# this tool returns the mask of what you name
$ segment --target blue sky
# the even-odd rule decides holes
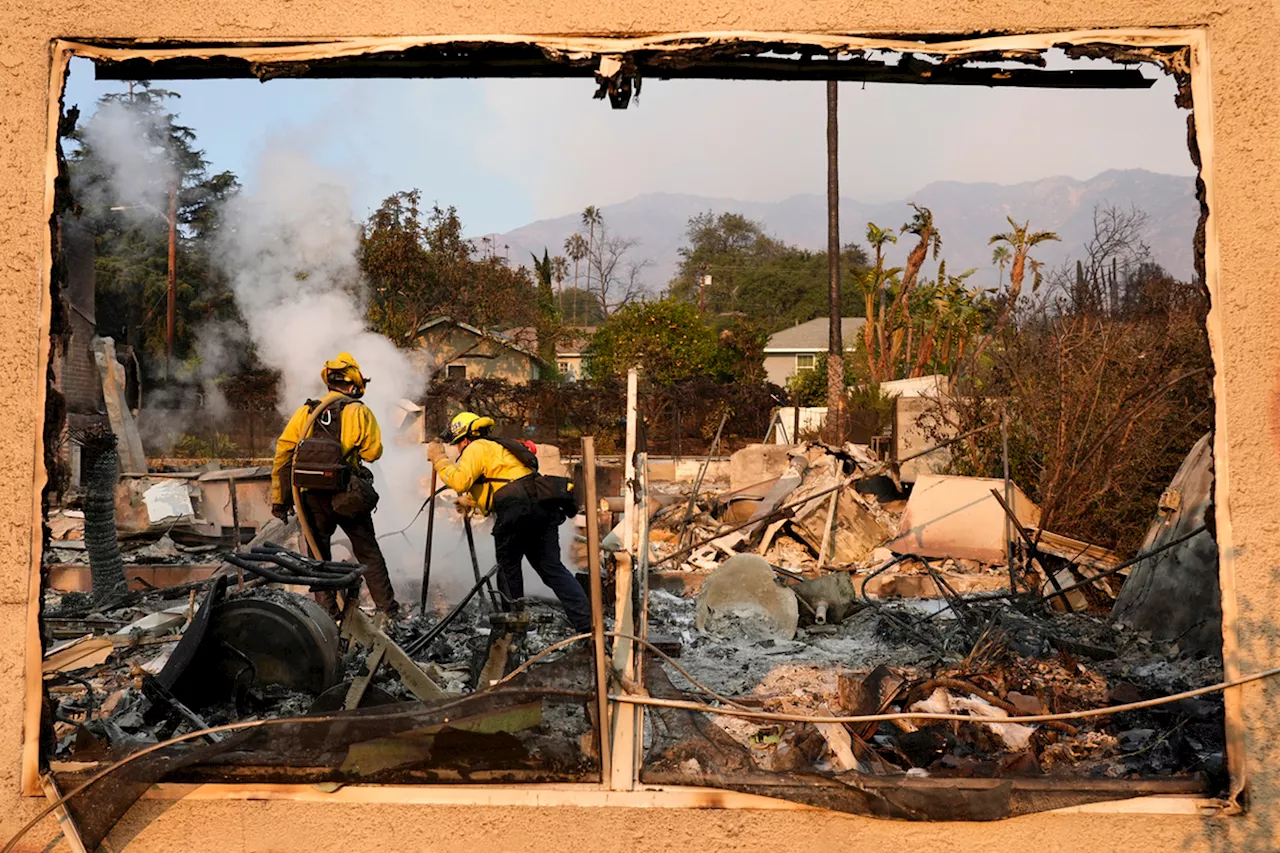
[[[426,200],[455,205],[471,235],[507,231],[532,221],[626,200],[646,192],[672,192],[766,202],[825,189],[824,88],[822,83],[757,83],[714,81],[646,81],[639,102],[620,112],[593,98],[591,80],[282,80],[261,83],[251,80],[174,81],[156,83],[183,95],[174,108],[193,129],[214,170],[229,169],[252,185],[260,156],[268,146],[287,145],[346,177],[359,216],[396,190],[420,188]],[[1000,89],[848,83],[841,86],[841,194],[869,201],[901,199],[936,180],[1015,182],[1062,174],[1084,179],[1111,168],[1141,168],[1176,174],[1194,174],[1186,147],[1186,112],[1175,108],[1172,78],[1161,77],[1151,90],[1113,91]],[[75,59],[65,99],[88,113],[101,93],[124,90],[124,83],[94,80],[91,62]]]

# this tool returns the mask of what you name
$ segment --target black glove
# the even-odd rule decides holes
[[[272,515],[279,520],[287,522],[290,513],[291,507],[285,504],[273,504],[271,511]]]

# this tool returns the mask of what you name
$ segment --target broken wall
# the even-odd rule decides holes
[[[930,396],[898,396],[893,400],[892,420],[893,458],[906,459],[954,437],[958,431],[950,425],[958,420],[953,406]],[[943,448],[908,461],[900,466],[899,479],[906,483],[914,483],[919,477],[944,471],[951,461],[950,448]],[[940,406],[946,406],[947,412],[940,411]]]
[[[1280,75],[1280,23],[1273,5],[1234,0],[1119,0],[1102,6],[1092,0],[1056,0],[1022,5],[986,0],[844,3],[835,0],[604,2],[425,4],[403,0],[354,5],[331,0],[218,0],[167,3],[28,0],[0,6],[0,284],[0,355],[16,387],[1,442],[13,486],[0,493],[0,625],[6,640],[0,647],[0,837],[6,838],[43,803],[20,795],[19,762],[24,733],[37,723],[23,695],[28,667],[38,683],[39,650],[24,642],[35,617],[30,566],[39,546],[38,485],[44,481],[37,444],[42,426],[49,299],[41,297],[48,265],[50,40],[65,36],[106,39],[190,39],[208,42],[298,40],[365,35],[513,33],[618,34],[724,30],[901,33],[977,33],[1206,25],[1212,55],[1211,102],[1199,104],[1202,120],[1212,112],[1215,133],[1198,141],[1213,157],[1210,255],[1213,308],[1209,321],[1217,367],[1218,538],[1240,597],[1241,668],[1249,672],[1272,664],[1280,647],[1280,628],[1272,614],[1280,583],[1274,567],[1280,548],[1280,526],[1274,523],[1275,472],[1280,468],[1280,341],[1280,283],[1272,269],[1272,238],[1280,228],[1280,92],[1273,83]],[[750,845],[782,852],[844,847],[854,836],[864,846],[897,849],[907,840],[920,849],[1009,849],[1126,851],[1272,849],[1280,814],[1280,732],[1275,709],[1278,686],[1258,682],[1243,689],[1250,792],[1250,813],[1217,821],[1195,814],[1045,814],[994,824],[904,824],[811,811],[784,812],[511,806],[498,795],[456,793],[433,803],[369,804],[369,791],[295,791],[296,801],[220,799],[216,790],[175,802],[184,791],[167,790],[133,808],[110,838],[113,848],[135,851],[344,850],[411,850],[428,837],[438,850],[532,849],[541,851],[686,850],[692,842],[708,848]],[[48,820],[22,849],[40,850],[56,831]],[[584,80],[582,109],[606,109],[588,100],[592,84]],[[727,799],[714,793],[700,803],[713,806]],[[458,805],[486,796],[492,806]],[[1219,249],[1221,278],[1213,279]]]

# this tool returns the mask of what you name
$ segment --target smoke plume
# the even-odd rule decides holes
[[[125,101],[113,100],[102,102],[83,126],[83,138],[101,160],[105,168],[102,174],[78,174],[76,193],[82,203],[124,208],[113,212],[142,221],[153,221],[168,215],[161,208],[166,206],[169,189],[179,179],[169,148],[168,128],[161,116],[134,106]]]
[[[399,600],[406,604],[419,600],[426,525],[426,513],[416,516],[427,496],[430,473],[419,431],[411,426],[399,431],[401,400],[420,397],[426,377],[407,352],[365,326],[366,291],[357,262],[359,229],[352,212],[349,191],[339,176],[327,172],[295,151],[274,148],[264,154],[258,186],[231,199],[224,208],[219,255],[260,360],[282,374],[281,407],[286,416],[307,399],[319,398],[325,390],[320,374],[323,363],[345,350],[356,358],[369,382],[363,402],[371,408],[383,431],[384,456],[371,466],[381,498],[375,521]],[[441,499],[435,530],[432,588],[451,600],[472,585],[471,560],[458,518],[450,501]],[[489,524],[477,524],[475,540],[482,573],[494,564]]]

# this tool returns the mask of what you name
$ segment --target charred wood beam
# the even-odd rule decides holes
[[[856,57],[837,60],[822,58],[726,54],[723,49],[628,56],[640,79],[708,79],[794,81],[838,81],[1008,87],[1123,89],[1146,89],[1155,83],[1135,68],[1047,70],[1031,67],[1006,68],[980,67],[956,63],[935,63],[907,55],[894,64]],[[306,79],[355,78],[594,78],[598,67],[595,59],[560,60],[549,58],[534,46],[504,46],[488,50],[419,48],[397,53],[285,63],[258,64],[236,57],[180,58],[159,60],[133,59],[120,62],[98,61],[95,66],[97,80],[176,80],[213,78],[272,79],[284,77]]]

